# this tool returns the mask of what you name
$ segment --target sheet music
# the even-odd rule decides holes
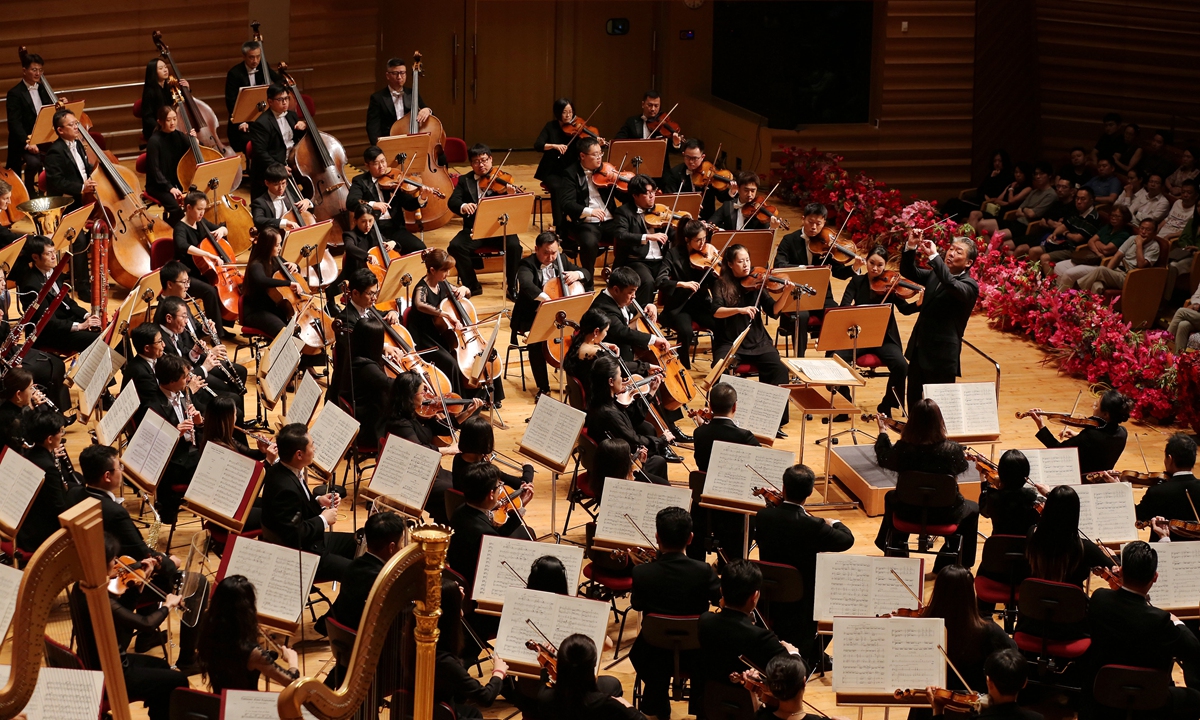
[[[123,358],[109,347],[101,335],[87,348],[77,361],[77,369],[74,375],[74,381],[81,390],[81,411],[90,414],[100,396],[115,372],[124,362]]]
[[[786,408],[791,392],[785,388],[731,375],[722,375],[719,381],[735,388],[737,395],[737,408],[734,418],[740,426],[759,436],[774,438],[779,429],[783,413]]]
[[[438,450],[421,446],[394,435],[385,437],[384,446],[369,482],[370,489],[396,501],[402,505],[418,512],[423,508],[439,468],[442,456]]]
[[[46,474],[41,468],[9,447],[0,452],[0,497],[5,498],[0,504],[0,526],[14,536],[25,514],[41,486]]]
[[[687,510],[691,504],[691,492],[689,488],[665,486],[614,478],[605,478],[603,497],[607,499],[601,504],[597,519],[596,537],[628,546],[653,547],[630,523],[625,517],[627,513],[651,540],[655,538],[657,512],[666,507],[678,507]]]
[[[36,685],[28,703],[22,711],[28,720],[94,720],[99,716],[104,682],[103,673],[99,671],[46,667],[39,669]],[[0,686],[7,684],[11,669],[10,665],[0,665]]]
[[[278,355],[272,354],[270,358],[271,364],[266,376],[262,378],[264,395],[273,403],[281,396],[299,364],[301,357],[299,340],[293,338],[291,342],[281,343]]]
[[[319,468],[330,473],[337,465],[358,432],[360,425],[359,421],[347,414],[334,404],[326,404],[315,422],[310,429],[315,451],[314,464]]]
[[[1081,479],[1078,454],[1078,448],[1042,448],[1021,450],[1030,463],[1030,481],[1052,487],[1060,485],[1081,485]]]
[[[833,620],[834,641],[839,655],[834,668],[833,685],[835,692],[858,692],[891,694],[897,689],[922,690],[929,686],[946,687],[946,664],[937,646],[945,644],[945,628],[942,618],[852,618],[840,617]]]
[[[96,429],[96,434],[98,442],[103,445],[110,445],[117,440],[118,436],[140,406],[140,400],[135,383],[129,382],[118,394],[115,401],[109,410],[97,424]]]
[[[1132,484],[1117,482],[1073,486],[1080,499],[1080,511],[1079,530],[1096,543],[1108,543],[1132,541],[1139,539],[1136,527],[1136,518]]]
[[[175,448],[176,443],[181,441],[181,436],[176,426],[160,416],[153,410],[148,410],[136,430],[122,456],[122,462],[153,487],[158,484]]]
[[[782,489],[782,478],[784,471],[791,467],[796,455],[790,451],[715,441],[713,447],[702,495],[748,503],[763,503],[751,493],[753,488],[766,486],[766,482],[745,465],[749,464],[776,487]]]
[[[1200,603],[1200,543],[1194,542],[1160,543],[1153,544],[1158,556],[1158,578],[1150,592],[1149,598],[1152,605],[1161,609],[1185,609],[1192,612]]]
[[[215,443],[210,442],[206,445],[184,497],[187,501],[200,504],[231,520],[238,519],[247,491],[247,487],[253,480],[258,464],[255,460]]]
[[[474,586],[471,597],[477,601],[503,602],[508,588],[513,587],[523,589],[525,584],[500,562],[505,561],[518,575],[527,580],[533,562],[542,556],[553,556],[562,561],[565,568],[569,596],[575,596],[584,556],[584,548],[567,544],[555,544],[495,536],[483,536]]]
[[[854,376],[850,370],[834,359],[826,358],[789,358],[786,363],[795,370],[808,378],[815,383],[822,383],[855,382]]]
[[[297,319],[299,315],[297,312],[288,322],[284,329],[280,331],[272,341],[267,350],[266,363],[273,364],[285,339],[290,339],[294,338]]]
[[[292,399],[292,404],[285,418],[285,424],[298,423],[308,424],[312,418],[321,396],[321,388],[310,371],[306,369],[298,388]]]
[[[996,399],[995,383],[988,383],[962,383],[930,384],[924,385],[924,396],[936,401],[942,413],[949,436],[999,435],[999,423]]]
[[[19,588],[23,575],[22,571],[7,565],[0,565],[0,638],[4,637],[9,629],[14,612],[19,592]]]
[[[547,396],[542,396],[537,403],[520,444],[521,447],[547,459],[560,467],[566,465],[584,424],[586,417],[585,413]]]
[[[223,564],[221,578],[239,574],[245,576],[255,586],[258,614],[292,624],[298,621],[316,572],[319,559],[317,555],[236,535],[228,561]]]
[[[923,597],[924,572],[922,559],[866,556],[837,553],[819,553],[816,558],[816,571],[814,585],[814,618],[820,621],[830,621],[839,616],[856,616],[873,617],[903,608],[916,609],[919,603],[891,573],[893,569],[916,594]]]
[[[504,597],[504,606],[494,647],[501,659],[537,666],[536,653],[524,646],[527,640],[545,641],[525,621],[530,618],[556,647],[569,635],[579,633],[591,637],[598,649],[603,647],[603,639],[606,630],[609,605],[599,601],[513,587],[506,590]]]
[[[279,716],[278,703],[279,693],[248,690],[223,690],[221,704],[221,720],[278,720]],[[301,716],[306,720],[317,720],[307,709],[302,707]]]

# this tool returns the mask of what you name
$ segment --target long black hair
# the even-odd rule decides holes
[[[219,692],[221,688],[231,687],[231,680],[246,672],[249,655],[257,647],[258,633],[255,587],[244,575],[230,575],[216,585],[203,619],[197,645],[198,664],[214,691]]]
[[[616,360],[607,356],[596,358],[592,366],[588,399],[589,410],[613,403],[613,394],[610,385],[611,380],[620,377],[620,369]]]
[[[722,258],[722,267],[721,272],[717,279],[713,292],[714,298],[724,306],[739,306],[741,302],[742,288],[739,279],[735,277],[733,269],[733,262],[738,252],[748,252],[744,245],[734,244],[726,249]]]
[[[388,416],[389,420],[414,419],[416,405],[415,398],[423,383],[421,376],[411,372],[406,372],[398,375],[393,381],[390,392],[389,412]]]
[[[1083,546],[1079,534],[1080,502],[1078,494],[1068,485],[1060,485],[1051,490],[1047,497],[1041,516],[1027,542],[1026,551],[1033,577],[1054,582],[1065,582],[1069,574],[1076,568],[1083,557]]]
[[[553,693],[554,701],[559,718],[564,716],[560,713],[582,710],[584,698],[589,694],[597,691],[595,668],[598,656],[595,644],[591,638],[581,634],[572,634],[561,642],[558,649],[557,679]]]

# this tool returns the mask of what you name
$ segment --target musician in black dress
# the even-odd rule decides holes
[[[180,159],[191,150],[188,136],[178,129],[179,120],[177,111],[171,105],[164,105],[159,110],[156,129],[149,139],[147,145],[146,180],[145,191],[163,206],[163,219],[174,228],[184,214],[180,204],[186,197],[177,174],[177,167]],[[193,129],[191,135],[196,136]]]
[[[547,230],[536,237],[534,253],[520,260],[517,269],[516,299],[511,323],[512,343],[516,344],[516,333],[526,333],[531,329],[540,304],[551,297],[543,290],[551,280],[557,281],[559,262],[562,268],[566,285],[573,283],[584,283],[590,280],[591,273],[578,267],[561,254],[557,234]],[[528,361],[535,383],[538,395],[549,394],[550,386],[546,358],[547,342],[528,344]]]
[[[40,54],[28,53],[22,59],[21,80],[8,91],[5,105],[7,117],[9,143],[6,166],[20,176],[24,167],[24,183],[32,197],[37,188],[36,180],[43,167],[38,146],[29,144],[29,138],[41,109],[54,103],[42,82],[44,62]]]
[[[905,358],[895,317],[891,312],[882,346],[870,348],[858,348],[857,354],[852,350],[835,351],[835,354],[850,362],[867,354],[873,354],[883,360],[890,372],[884,396],[876,411],[890,416],[893,408],[902,408],[905,395],[905,380],[909,365]],[[842,296],[841,307],[856,305],[875,305],[888,302],[897,311],[904,315],[919,313],[919,305],[901,300],[894,291],[878,293],[872,289],[871,283],[879,279],[886,269],[888,254],[884,247],[876,246],[867,257],[867,274],[853,275],[847,284]]]
[[[65,374],[65,363],[60,356],[34,349],[28,349],[19,366],[31,374],[35,383],[43,388],[60,409],[70,408],[71,403],[70,393],[64,382]],[[8,319],[0,319],[0,346],[8,339],[11,328]],[[0,446],[4,441],[0,440]]]
[[[34,347],[51,349],[68,353],[81,352],[99,337],[101,328],[99,318],[80,307],[63,289],[65,278],[60,276],[55,285],[47,294],[31,320],[35,323],[41,319],[56,295],[62,294],[62,300],[34,343]],[[59,263],[58,253],[50,238],[35,235],[28,238],[17,260],[14,275],[22,304],[33,301]]]
[[[804,207],[801,228],[786,235],[781,239],[773,262],[777,268],[830,266],[833,277],[844,280],[851,279],[856,273],[848,266],[835,261],[831,253],[814,252],[810,243],[819,238],[825,228],[828,212],[826,206],[820,203],[810,203]],[[808,344],[808,323],[811,315],[823,316],[823,310],[799,312],[798,355],[804,357]],[[790,334],[796,331],[796,315],[790,313],[781,319],[781,333]],[[830,282],[827,286],[823,305],[825,309],[837,307]],[[847,303],[843,294],[843,306]],[[903,381],[899,387],[903,393]]]
[[[672,245],[665,253],[657,275],[656,282],[658,290],[666,294],[665,308],[662,313],[662,324],[675,330],[678,338],[680,360],[686,369],[691,367],[691,348],[694,342],[693,322],[703,329],[712,328],[714,323],[709,295],[718,275],[716,270],[708,271],[695,267],[690,260],[690,254],[697,253],[703,255],[708,241],[708,233],[702,222],[693,220],[686,223]]]
[[[631,381],[624,377],[619,365],[611,356],[597,357],[591,367],[591,381],[587,396],[588,408],[584,426],[589,438],[598,443],[608,437],[623,439],[640,456],[643,447],[647,456],[642,467],[648,474],[663,477],[668,477],[667,464],[668,440],[645,419],[645,407],[636,401],[626,405],[617,402],[617,396],[630,389]],[[659,381],[655,378],[644,390],[652,397],[659,387]]]
[[[620,686],[613,688],[599,682],[595,672],[599,655],[593,639],[581,634],[573,634],[563,640],[558,647],[557,680],[553,689],[540,694],[538,717],[553,718],[578,718],[590,720],[646,720],[646,716],[636,709],[618,693],[613,694]]]
[[[346,208],[352,212],[365,202],[379,217],[377,224],[382,235],[395,243],[401,254],[408,254],[426,249],[425,243],[406,229],[404,211],[417,211],[426,204],[430,192],[424,187],[416,193],[407,192],[408,188],[404,186],[385,188],[384,184],[398,182],[388,174],[392,172],[388,159],[381,149],[373,145],[366,148],[363,155],[366,172],[356,176],[351,183],[346,200]]]
[[[614,344],[604,342],[610,328],[611,322],[610,316],[600,309],[593,307],[584,314],[579,323],[579,328],[568,342],[568,349],[563,360],[563,368],[568,375],[579,383],[579,387],[585,393],[589,392],[592,374],[592,365],[600,354],[602,345],[611,353],[620,353],[619,348]]]
[[[35,387],[33,375],[24,367],[16,367],[6,373],[0,381],[0,447],[6,447],[17,453],[23,452],[24,425],[34,413],[35,399],[39,394]]]
[[[777,301],[765,291],[760,294],[758,286],[743,287],[742,282],[751,274],[752,266],[748,252],[744,246],[735,244],[726,249],[722,261],[722,271],[712,290],[711,307],[714,323],[713,362],[717,362],[728,354],[737,338],[749,327],[749,331],[737,351],[737,362],[757,365],[759,382],[778,386],[788,382],[789,373],[763,324],[762,313],[775,318]],[[780,427],[789,423],[789,412],[785,406]],[[786,437],[780,429],[779,437]]]
[[[6,213],[12,202],[12,187],[4,181],[0,181],[0,214]],[[20,237],[11,228],[11,227],[0,225],[0,248],[8,247]],[[3,303],[7,304],[8,298],[4,296]],[[0,289],[0,293],[5,292]]]
[[[430,391],[420,375],[414,372],[404,372],[396,376],[392,383],[388,397],[388,410],[381,422],[380,437],[394,435],[405,440],[430,449],[439,449],[434,442],[435,437],[449,436],[451,430],[434,419],[426,420],[417,414],[417,408],[427,401],[437,401],[436,395]],[[453,486],[452,473],[444,468],[439,468],[424,508],[435,521],[444,524],[448,523],[444,499],[444,492]],[[448,447],[443,454],[450,452]]]
[[[435,658],[434,681],[434,701],[452,706],[455,718],[474,719],[483,717],[477,708],[491,706],[502,691],[508,667],[498,656],[494,658],[493,668],[486,684],[482,684],[471,675],[462,659],[464,653],[463,620],[464,591],[451,574],[444,574],[442,579],[441,600],[441,614],[438,619],[439,632]]]
[[[1040,515],[1038,507],[1039,491],[1029,480],[1030,464],[1027,457],[1019,450],[1011,449],[1003,453],[997,465],[1000,487],[993,487],[989,482],[982,483],[979,501],[980,515],[992,519],[993,534],[1024,536],[1032,526],[1038,522]]]
[[[195,257],[203,257],[214,265],[223,265],[222,261],[218,254],[202,249],[200,244],[210,236],[215,239],[226,238],[229,230],[223,224],[216,225],[204,218],[209,203],[206,195],[198,191],[191,191],[184,197],[184,217],[175,225],[174,234],[175,259],[185,265],[191,278],[190,292],[203,303],[205,315],[216,320],[222,317],[222,305],[216,287],[204,280],[195,261]]]
[[[290,318],[286,312],[268,293],[271,288],[290,287],[293,292],[302,292],[299,283],[289,283],[286,279],[272,277],[277,269],[275,258],[280,256],[282,248],[282,236],[277,228],[266,227],[259,232],[247,261],[242,288],[242,325],[261,330],[271,337],[277,335],[287,324]],[[294,264],[286,263],[292,272],[299,272]]]
[[[262,48],[259,42],[252,40],[243,43],[241,49],[243,60],[228,71],[226,77],[224,95],[227,112],[227,117],[231,120],[236,104],[240,89],[245,87],[269,84],[267,75],[268,69],[262,65]],[[245,122],[235,125],[231,122],[227,125],[227,132],[230,145],[236,152],[245,153],[246,144],[249,138],[249,123]]]
[[[141,108],[142,127],[143,139],[147,141],[155,131],[160,108],[172,105],[171,88],[166,85],[170,75],[170,69],[166,60],[160,57],[155,57],[148,62],[146,66]],[[185,89],[189,87],[188,80],[180,79],[178,84]]]
[[[224,690],[258,690],[260,675],[265,675],[268,680],[285,686],[300,677],[297,651],[283,646],[283,656],[259,643],[260,627],[257,622],[255,586],[244,575],[230,575],[217,584],[203,618],[197,652],[200,667],[213,693],[220,693]],[[288,665],[286,669],[277,663],[280,659]]]
[[[477,251],[487,243],[503,240],[499,237],[472,239],[476,211],[481,200],[487,197],[505,194],[495,191],[492,186],[480,187],[493,172],[493,158],[490,148],[483,144],[475,144],[468,151],[468,158],[473,171],[462,175],[448,201],[448,206],[451,212],[463,218],[463,229],[452,238],[446,250],[456,262],[459,282],[469,288],[473,295],[480,295],[482,291],[473,265]],[[508,233],[504,242],[506,283],[508,298],[513,299],[515,295],[517,265],[522,258],[523,248],[515,229]]]
[[[413,296],[413,305],[408,318],[408,326],[418,348],[436,347],[433,351],[423,356],[449,376],[462,396],[468,380],[463,377],[451,348],[446,339],[450,332],[459,333],[464,326],[453,307],[441,308],[442,303],[450,299],[465,300],[473,294],[466,286],[452,287],[447,279],[450,270],[454,268],[456,261],[442,249],[430,249],[423,254],[427,275],[419,281]],[[497,376],[493,382],[493,397],[496,407],[500,407],[504,394],[501,378]],[[438,328],[439,323],[446,329]]]
[[[666,193],[701,193],[702,197],[699,218],[708,221],[716,211],[716,204],[719,199],[723,204],[737,197],[736,185],[732,184],[723,191],[719,191],[706,184],[697,185],[693,174],[700,171],[706,159],[704,142],[697,138],[690,138],[683,143],[682,150],[683,162],[674,166],[664,174],[660,181],[661,190]]]
[[[343,393],[343,399],[350,402],[355,417],[361,425],[358,442],[367,447],[377,445],[379,439],[377,428],[384,415],[388,391],[392,383],[384,368],[383,352],[384,348],[384,328],[382,323],[373,317],[366,317],[356,323],[351,334],[351,364],[353,379],[353,393]]]
[[[1030,415],[1038,427],[1037,439],[1048,448],[1063,448],[1078,447],[1081,474],[1113,469],[1124,450],[1128,434],[1122,424],[1129,419],[1134,402],[1115,390],[1109,390],[1096,402],[1093,415],[1098,425],[1085,427],[1077,433],[1068,428],[1063,429],[1063,440],[1056,439],[1047,425],[1039,407],[1032,409]]]
[[[551,177],[559,174],[569,166],[577,161],[574,142],[580,135],[572,136],[573,130],[564,130],[564,125],[575,121],[575,114],[573,104],[569,98],[563,97],[555,100],[552,109],[553,119],[547,122],[535,140],[533,150],[543,153],[533,177],[544,183]]]

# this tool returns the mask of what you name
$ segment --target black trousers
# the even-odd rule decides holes
[[[919,354],[910,364],[907,380],[908,384],[907,395],[907,407],[913,407],[922,399],[924,384],[947,384],[956,382],[957,376],[954,370],[939,368],[935,370],[922,369]]]
[[[977,503],[964,499],[952,519],[958,526],[955,534],[962,540],[962,566],[969,568],[974,566],[977,548],[979,508]],[[908,533],[901,533],[893,531],[892,517],[897,508],[903,517],[908,518],[913,512],[905,512],[906,506],[895,507],[894,491],[890,491],[885,494],[885,510],[875,542],[876,546],[887,555],[886,542],[889,530],[897,544],[907,542],[909,537]],[[950,560],[939,556],[933,567],[935,574],[947,565],[955,564]],[[907,557],[908,553],[904,552],[900,556]]]
[[[31,198],[39,194],[37,183],[38,176],[43,169],[43,164],[39,153],[31,153],[23,149],[20,151],[20,162],[24,169],[24,183]],[[20,176],[22,169],[20,165],[13,170]]]
[[[379,221],[380,232],[388,239],[396,242],[396,250],[402,254],[408,254],[426,249],[425,243],[406,228],[403,220],[388,219]]]
[[[663,260],[639,260],[625,262],[624,264],[634,270],[638,275],[641,281],[636,293],[636,300],[644,307],[653,302],[656,294],[656,276]]]
[[[586,289],[590,291],[594,289],[593,272],[599,252],[599,245],[602,238],[601,226],[597,223],[571,223],[567,228],[567,233],[563,241],[563,247],[573,253],[577,254],[577,264],[583,269],[588,271],[584,284]]]
[[[357,543],[354,533],[340,532],[325,532],[324,537],[324,548],[320,555],[318,567],[315,578],[315,582],[323,582],[332,580],[340,582],[343,578],[356,553]]]
[[[739,350],[737,358],[739,362],[757,365],[759,374],[759,382],[767,384],[779,386],[787,383],[790,378],[790,374],[787,368],[783,363],[777,350],[770,346],[765,352],[754,354]],[[724,343],[713,350],[713,362],[723,359],[733,345]],[[781,427],[788,424],[790,418],[789,409],[786,405],[781,420]]]
[[[203,306],[205,315],[215,323],[219,334],[223,333],[223,320],[222,315],[223,309],[217,289],[211,284],[206,281],[196,272],[189,270],[190,283],[189,294],[199,300]]]
[[[78,331],[54,332],[46,331],[34,341],[34,348],[48,348],[62,352],[71,353],[78,353],[87,349],[102,333],[98,330],[76,330]]]
[[[184,212],[168,188],[154,188],[146,187],[146,193],[152,197],[162,205],[163,211],[163,218],[171,227],[175,227],[179,221],[184,216]]]
[[[123,673],[129,700],[143,702],[148,712],[150,720],[170,720],[170,695],[177,688],[187,688],[189,684],[186,676],[181,672],[170,669],[166,660],[157,657],[133,654],[122,654]]]
[[[249,133],[241,131],[237,124],[229,123],[226,127],[229,144],[236,152],[245,154],[246,145],[249,140]]]
[[[664,310],[661,316],[661,324],[675,330],[678,340],[680,359],[685,368],[691,369],[691,350],[695,340],[695,334],[692,327],[693,321],[705,328],[712,328],[714,321],[710,310],[694,295],[682,307],[674,310]]]
[[[265,332],[271,339],[275,336],[286,326],[288,319],[284,315],[283,311],[277,309],[273,311],[262,309],[244,310],[243,326],[247,326]]]
[[[546,343],[534,343],[527,345],[527,358],[537,391],[548,393],[550,389],[548,371],[548,365],[546,359]]]
[[[511,233],[507,237],[472,239],[468,231],[462,230],[452,238],[446,250],[456,261],[455,266],[460,284],[465,285],[475,294],[481,289],[474,264],[476,260],[483,261],[475,254],[481,247],[495,247],[504,241],[505,261],[505,271],[507,286],[511,292],[516,287],[516,271],[523,254],[523,250],[519,236]]]
[[[874,354],[884,361],[889,371],[889,376],[886,390],[880,405],[890,408],[901,408],[905,397],[905,388],[909,367],[908,361],[904,357],[902,349],[898,345],[886,344],[878,348],[858,349],[857,357],[861,357],[866,354]],[[834,353],[849,363],[855,354],[852,350],[834,351]]]

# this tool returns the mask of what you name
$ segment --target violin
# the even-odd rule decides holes
[[[635,546],[627,549],[615,549],[611,551],[612,558],[618,561],[627,560],[634,565],[652,563],[658,555],[654,549]]]
[[[961,709],[978,710],[982,701],[982,694],[977,692],[954,691],[943,688],[935,688],[932,699],[951,706],[955,706]],[[923,700],[929,697],[925,689],[896,689],[893,694],[894,698],[898,700]]]
[[[587,125],[586,121],[575,115],[570,121],[560,121],[560,129],[569,135],[566,145],[568,145],[580,136],[590,137],[597,140],[603,146],[608,146],[608,141],[601,137],[597,127]]]
[[[491,515],[494,526],[498,527],[502,527],[508,522],[508,512],[519,512],[523,505],[519,490],[513,490],[505,488],[503,496],[498,502],[497,508],[493,509]]]
[[[1172,519],[1168,523],[1170,529],[1181,536],[1188,537],[1194,539],[1200,538],[1200,522]],[[1145,529],[1151,527],[1151,521],[1136,521],[1135,526],[1139,529]]]
[[[532,640],[527,640],[525,646],[529,649],[537,653],[537,660],[540,668],[546,672],[547,678],[547,686],[551,687],[556,683],[557,677],[557,658],[556,651],[552,648]]]
[[[880,295],[892,295],[904,299],[910,299],[925,289],[920,285],[902,278],[898,271],[890,270],[884,270],[878,278],[870,281],[870,287],[873,292]]]
[[[122,555],[117,560],[117,576],[109,582],[109,591],[115,595],[124,595],[127,590],[134,587],[144,587],[149,580],[149,575],[139,562],[130,556]]]
[[[748,275],[740,281],[743,288],[757,288],[765,282],[766,284],[766,291],[773,294],[777,294],[783,292],[786,288],[795,285],[792,281],[786,278],[767,274],[766,268],[762,267],[754,267]]]
[[[999,489],[1001,485],[998,474],[998,466],[989,459],[973,449],[969,447],[964,447],[964,454],[967,459],[973,461],[982,479],[986,481],[991,487]]]
[[[708,407],[698,409],[694,410],[689,408],[685,411],[691,420],[698,425],[705,424],[712,421],[713,415],[712,409]]]
[[[498,168],[480,183],[480,194],[481,198],[493,194],[509,194],[513,192],[525,192],[524,188],[513,183],[513,178],[511,174]]]
[[[672,141],[674,136],[678,135],[681,143],[686,141],[679,124],[670,119],[670,112],[667,112],[652,129],[650,135],[650,139],[659,138],[664,138]],[[647,124],[652,121],[647,120]]]
[[[759,487],[756,486],[752,488],[752,494],[763,499],[768,506],[781,506],[784,501],[783,493],[773,488]]]
[[[1103,419],[1096,416],[1083,417],[1074,415],[1072,413],[1056,412],[1039,412],[1038,414],[1044,418],[1048,418],[1067,426],[1081,428],[1103,428],[1107,423]],[[1015,413],[1015,417],[1021,419],[1033,416],[1034,412],[1030,411],[1021,412],[1019,411]]]
[[[785,230],[790,230],[790,225],[787,220],[778,215],[777,207],[766,204],[767,197],[760,199],[756,195],[756,198],[742,206],[741,211],[742,217],[747,220],[752,218],[764,223],[769,223],[772,218],[778,219],[779,225]]]
[[[615,401],[623,406],[629,406],[634,400],[636,396],[645,394],[642,388],[649,385],[657,380],[661,380],[661,371],[650,374],[645,377],[638,375],[629,376],[631,381],[624,391],[614,396]]]
[[[1115,569],[1110,569],[1102,566],[1092,567],[1091,573],[1107,582],[1111,589],[1115,590],[1121,588],[1121,569],[1118,565]]]
[[[886,427],[894,432],[903,433],[904,429],[906,425],[906,421],[896,420],[886,415],[873,413],[871,414],[862,414],[861,419],[865,422],[869,422],[881,419]]]
[[[653,208],[644,211],[643,218],[647,226],[652,229],[661,229],[667,227],[678,227],[680,222],[692,220],[692,215],[688,212],[675,212],[669,207],[661,203],[655,204]],[[704,225],[706,230],[712,232],[715,226],[705,221],[701,221]]]
[[[1110,471],[1100,471],[1083,474],[1083,483],[1088,484],[1093,484],[1101,482],[1108,482],[1103,478],[1110,477],[1116,473],[1117,481],[1130,483],[1131,485],[1150,487],[1170,479],[1166,473],[1153,473],[1127,470],[1117,473]]]
[[[473,399],[463,398],[453,393],[446,393],[443,397],[445,404],[444,409],[442,400],[436,398],[423,400],[414,410],[417,415],[425,419],[445,420],[445,409],[455,408],[469,408],[476,401]],[[457,414],[451,411],[456,419],[465,411],[461,411]]]
[[[879,615],[876,617],[885,618],[922,618],[923,608],[919,608],[915,609],[911,608],[899,608],[891,612]]]
[[[387,173],[379,178],[379,188],[395,191],[399,187],[399,191],[414,196],[423,190],[440,199],[445,199],[446,195],[443,191],[435,187],[423,184],[405,174],[398,168],[391,168]]]
[[[860,267],[866,263],[866,258],[858,253],[858,248],[851,240],[841,238],[840,233],[827,225],[817,236],[808,239],[809,249],[813,254],[828,255],[833,261],[843,265],[852,265],[856,268]]]
[[[631,171],[625,171],[619,172],[615,166],[607,162],[603,162],[599,168],[593,171],[592,179],[597,187],[606,188],[615,185],[620,191],[628,191],[628,184],[636,175]]]

